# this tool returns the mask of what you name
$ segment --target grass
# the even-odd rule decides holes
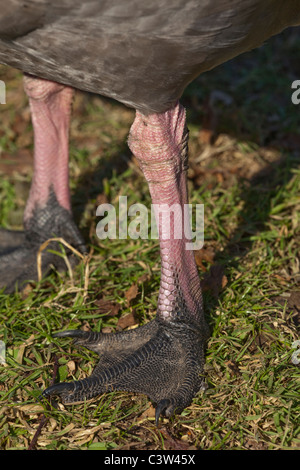
[[[65,407],[60,404],[49,409],[37,399],[41,391],[52,381],[56,362],[58,380],[80,379],[90,374],[97,359],[91,352],[73,348],[67,339],[53,339],[51,333],[64,329],[77,328],[112,331],[123,328],[131,318],[141,324],[154,318],[159,285],[160,267],[157,240],[98,240],[95,234],[95,208],[103,201],[117,203],[119,195],[128,195],[128,205],[137,202],[150,203],[147,187],[126,146],[126,138],[134,113],[114,102],[94,96],[78,93],[75,101],[71,132],[70,167],[74,215],[92,249],[87,272],[82,262],[72,273],[53,273],[41,282],[28,285],[23,292],[8,296],[0,293],[0,339],[6,344],[6,364],[0,367],[0,445],[2,449],[28,449],[43,416],[47,418],[36,443],[37,449],[173,449],[177,450],[210,449],[299,449],[299,365],[292,363],[293,343],[298,339],[299,317],[299,181],[299,109],[291,103],[291,82],[300,77],[299,40],[293,32],[287,32],[259,50],[247,54],[201,77],[186,90],[182,101],[187,107],[190,132],[190,157],[189,186],[192,202],[205,203],[205,246],[196,256],[203,288],[205,309],[211,332],[206,361],[207,390],[195,398],[192,404],[177,417],[162,420],[160,427],[155,428],[153,409],[146,397],[123,393],[109,393],[91,402]],[[0,77],[7,85],[7,105],[1,105],[0,144],[0,224],[5,227],[19,228],[32,174],[32,132],[27,101],[22,91],[21,76],[17,71],[1,66]],[[88,278],[88,296],[85,289]]]

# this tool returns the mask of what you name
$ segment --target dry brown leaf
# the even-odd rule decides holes
[[[119,329],[125,329],[129,327],[133,326],[137,324],[137,320],[135,318],[134,312],[132,312],[128,314],[123,316],[118,320],[117,327]]]
[[[165,438],[164,443],[166,451],[167,450],[186,450],[190,447],[188,443],[173,437],[165,427],[161,431]]]
[[[95,305],[99,308],[97,313],[103,314],[107,314],[109,316],[117,316],[119,312],[120,308],[120,305],[112,302],[104,298],[95,301]]]
[[[135,299],[137,297],[138,293],[138,286],[135,284],[133,284],[128,290],[125,294],[125,297],[128,303],[129,304],[131,300]]]
[[[155,418],[155,408],[151,403],[148,408],[141,414],[140,418],[141,420],[149,418]]]
[[[197,266],[201,268],[202,271],[207,271],[206,267],[204,266],[202,262],[205,261],[210,262],[208,263],[213,263],[215,255],[215,254],[214,250],[210,247],[203,247],[203,248],[194,252],[195,259]]]

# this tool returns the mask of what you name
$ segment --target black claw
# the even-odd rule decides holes
[[[158,427],[160,415],[161,416],[165,415],[165,411],[166,411],[170,404],[170,400],[168,399],[162,399],[158,404],[156,408],[155,415],[155,422]]]
[[[68,337],[84,339],[88,337],[89,336],[89,332],[87,332],[80,330],[67,330],[59,332],[58,332],[52,335],[54,338],[59,337]]]
[[[43,392],[41,396],[45,398],[49,398],[49,397],[57,395],[64,396],[69,394],[73,392],[75,387],[74,388],[74,383],[58,383],[60,384],[55,384],[49,387],[45,390]]]
[[[55,338],[60,338],[64,337],[73,338],[74,340],[74,344],[76,345],[83,346],[87,348],[96,352],[97,352],[97,349],[95,349],[95,344],[99,339],[100,334],[96,332],[89,331],[75,330],[67,330],[59,332],[58,332],[52,335]]]

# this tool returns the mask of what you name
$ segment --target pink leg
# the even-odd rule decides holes
[[[148,182],[153,204],[158,205],[165,204],[166,210],[177,203],[181,209],[179,217],[174,216],[174,221],[171,227],[169,238],[163,240],[164,228],[161,217],[158,225],[160,240],[161,266],[161,282],[158,303],[158,315],[165,320],[174,320],[177,316],[203,323],[202,298],[199,278],[193,252],[186,249],[187,238],[185,238],[183,208],[188,202],[186,174],[187,166],[187,148],[188,132],[186,126],[185,109],[178,103],[175,107],[164,113],[145,116],[137,112],[136,117],[131,129],[129,140],[129,146],[138,160],[145,177]],[[182,239],[176,239],[174,226],[180,224]]]
[[[69,158],[68,141],[71,107],[74,91],[72,88],[53,82],[29,76],[24,76],[24,88],[29,100],[34,131],[34,174],[29,198],[26,207],[24,216],[25,222],[30,219],[36,206],[40,207],[44,207],[48,201],[51,189],[54,191],[58,203],[64,208],[70,211],[71,207],[70,202],[68,164]]]
[[[55,334],[56,337],[73,337],[78,345],[84,346],[100,354],[100,361],[90,377],[77,381],[52,385],[42,393],[46,397],[57,395],[66,403],[73,403],[94,397],[111,390],[127,390],[133,392],[146,394],[156,405],[156,424],[161,414],[171,415],[184,409],[203,386],[204,350],[208,332],[203,313],[201,290],[193,252],[186,249],[186,238],[177,239],[171,227],[170,234],[166,234],[165,226],[160,223],[161,281],[156,319],[138,328],[117,334],[105,334],[72,330],[63,331]],[[137,113],[129,138],[129,146],[137,158],[149,184],[153,204],[165,204],[166,210],[176,203],[181,208],[187,201],[186,169],[187,151],[187,131],[185,121],[185,112],[182,106],[178,104],[165,113],[146,116]],[[183,220],[176,217],[172,226],[183,224]]]

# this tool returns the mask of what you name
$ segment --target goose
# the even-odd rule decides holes
[[[260,46],[264,41],[288,27],[300,25],[300,9],[298,0],[152,0],[145,2],[138,0],[9,0],[0,0],[0,63],[19,69],[24,73],[24,89],[29,101],[34,132],[34,172],[29,196],[24,213],[24,231],[17,233],[7,230],[0,230],[0,284],[9,293],[28,279],[36,278],[36,254],[40,245],[54,234],[64,239],[83,254],[87,252],[86,245],[72,217],[68,176],[68,139],[74,89],[100,94],[135,109],[136,114],[128,138],[128,145],[145,177],[154,207],[178,205],[182,209],[188,202],[186,175],[188,160],[188,132],[185,109],[179,102],[184,89],[198,76],[244,52]],[[113,334],[70,330],[58,332],[53,336],[74,338],[74,343],[98,353],[100,358],[91,376],[79,381],[53,384],[42,393],[45,398],[57,396],[65,403],[74,403],[92,398],[111,390],[119,390],[145,394],[156,404],[156,423],[161,415],[170,416],[183,410],[204,385],[205,346],[209,332],[204,316],[200,283],[193,251],[186,248],[188,237],[176,238],[171,230],[169,237],[164,237],[162,222],[158,216],[161,268],[161,279],[155,319],[138,328]],[[43,273],[47,272],[50,265],[59,266],[59,258],[50,253],[43,255]],[[172,228],[182,224],[182,219],[174,215]]]

